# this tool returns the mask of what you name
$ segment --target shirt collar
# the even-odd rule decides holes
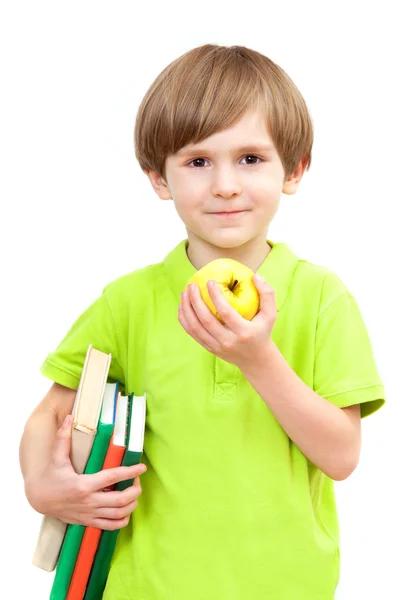
[[[292,251],[287,244],[281,242],[275,243],[269,240],[266,240],[272,249],[267,256],[256,272],[262,275],[265,280],[274,288],[275,292],[276,306],[278,311],[282,308],[289,290],[294,273],[298,263],[299,259]],[[163,262],[167,277],[179,303],[181,293],[184,289],[189,278],[193,276],[197,270],[190,261],[187,255],[188,239],[184,239],[165,257]]]

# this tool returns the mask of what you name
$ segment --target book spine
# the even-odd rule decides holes
[[[66,598],[66,600],[82,600],[86,597],[85,594],[87,584],[92,566],[96,553],[101,535],[102,530],[94,527],[86,527],[83,537],[81,547],[75,566]]]
[[[33,565],[46,571],[50,572],[54,570],[56,566],[68,524],[54,517],[47,516],[43,516],[37,543],[32,561]]]
[[[74,403],[72,411],[72,415],[74,422],[79,407],[82,390],[84,378],[87,371],[90,356],[93,348],[91,343],[89,345],[85,357],[84,363],[82,369],[80,378]]]
[[[33,565],[48,571],[53,571],[57,564],[59,558],[62,545],[66,534],[67,524],[60,520],[54,517],[44,516],[42,522],[40,531],[32,562]],[[73,427],[72,431],[71,448],[71,462],[75,470],[78,474],[82,474],[86,466],[95,437],[94,433],[89,435]]]
[[[88,583],[85,596],[85,600],[99,600],[102,596],[106,583],[112,558],[117,540],[118,534],[120,530],[103,530],[101,535]],[[142,453],[127,451],[122,462],[122,466],[132,466],[141,462]],[[116,484],[115,489],[121,491],[133,484],[134,479],[130,479]]]
[[[142,452],[137,452],[126,450],[122,461],[121,466],[132,466],[140,463],[142,456]],[[126,479],[128,480],[118,482],[115,486],[115,490],[122,491],[127,488],[133,485],[135,479]]]
[[[67,528],[65,537],[63,542],[51,591],[50,600],[64,600],[67,595],[75,563],[86,527],[78,524],[69,524]],[[109,424],[99,423],[99,425],[88,461],[84,473],[87,474],[93,474],[99,472],[102,468],[113,431],[113,425]]]
[[[67,600],[78,600],[83,599],[89,578],[92,566],[99,543],[102,531],[101,529],[92,527],[86,527],[77,559],[75,564],[67,597]],[[120,447],[111,445],[104,464],[104,469],[109,468],[113,468],[121,465],[123,451],[123,447]],[[110,486],[111,491],[115,486]]]
[[[96,430],[89,429],[80,432],[75,426],[77,425],[76,418],[83,400],[82,396],[85,383],[85,378],[88,374],[90,365],[93,357],[97,354],[104,356],[101,384],[102,393],[99,399],[103,397],[105,385],[107,378],[112,356],[96,350],[89,344],[86,354],[77,391],[75,398],[72,414],[74,421],[74,426],[72,431],[71,450],[71,461],[76,472],[79,474],[83,473],[90,454]],[[45,515],[42,520],[41,528],[39,534],[37,543],[32,561],[33,565],[48,571],[53,571],[57,564],[59,557],[61,548],[66,534],[67,524],[56,518]],[[97,407],[97,419],[95,415],[96,424],[98,421],[99,413],[101,405],[101,400]]]
[[[114,551],[120,529],[112,531],[107,530],[102,532],[90,575],[85,596],[85,600],[99,600],[102,596],[108,576],[111,561]],[[132,466],[140,463],[142,456],[142,452],[133,452],[128,449],[128,441],[131,424],[132,406],[134,399],[134,394],[129,394],[129,403],[128,418],[126,436],[126,448],[121,466]],[[118,482],[115,486],[115,490],[122,491],[133,484],[133,479]]]
[[[68,591],[67,600],[81,600],[85,597],[85,592],[92,566],[98,546],[102,531],[101,529],[92,527],[86,527],[81,545],[71,579],[70,586]],[[125,452],[125,447],[114,445],[112,439],[111,441],[103,465],[103,469],[114,468],[120,466],[123,460]],[[107,489],[113,490],[115,486],[110,486]]]
[[[102,531],[100,540],[91,571],[85,595],[84,600],[101,600],[107,580],[112,557],[114,552],[118,536],[119,530],[115,530],[113,531]]]

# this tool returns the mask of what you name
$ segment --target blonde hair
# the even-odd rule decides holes
[[[313,140],[313,125],[305,100],[294,83],[283,69],[261,53],[243,46],[223,46],[207,44],[190,50],[169,64],[156,78],[146,93],[137,112],[134,134],[135,154],[142,170],[154,170],[165,179],[165,161],[168,156],[174,154],[189,143],[195,144],[216,133],[232,126],[248,111],[262,111],[265,116],[267,130],[280,157],[285,173],[285,181],[302,160],[306,160],[306,169],[310,169]]]

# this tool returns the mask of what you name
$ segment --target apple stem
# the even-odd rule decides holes
[[[231,289],[231,291],[233,291],[235,287],[238,282],[238,280],[235,280]]]

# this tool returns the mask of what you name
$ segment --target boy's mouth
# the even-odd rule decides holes
[[[221,212],[211,213],[215,215],[226,216],[233,216],[239,214],[246,211],[227,211],[225,212]]]

